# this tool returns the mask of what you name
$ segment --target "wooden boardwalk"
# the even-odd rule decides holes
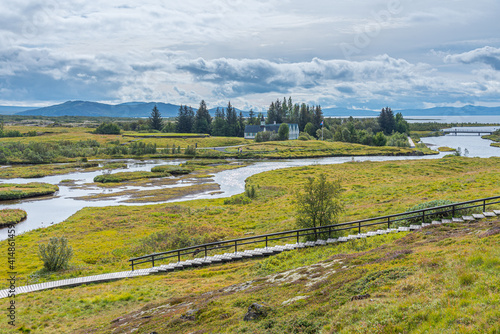
[[[411,225],[407,227],[392,228],[374,231],[337,238],[330,238],[326,240],[309,241],[304,243],[300,243],[281,245],[272,247],[258,248],[241,252],[228,253],[189,260],[157,266],[145,269],[139,269],[132,271],[125,271],[84,277],[61,280],[24,286],[16,287],[15,294],[27,293],[50,289],[70,287],[92,283],[99,283],[140,276],[191,268],[234,261],[243,259],[269,256],[286,251],[308,247],[313,247],[345,242],[352,240],[366,238],[373,236],[393,233],[413,231],[429,226],[438,225],[445,223],[462,222],[469,222],[490,217],[500,216],[500,210],[495,210],[492,212],[485,212],[481,214],[477,214],[438,221],[432,221],[432,223],[417,225]],[[0,299],[9,297],[9,289],[0,290]]]

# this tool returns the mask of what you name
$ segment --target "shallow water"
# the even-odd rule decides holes
[[[167,187],[181,187],[191,185],[189,179],[173,185],[151,186],[124,186],[111,189],[92,186],[94,176],[103,174],[103,171],[91,172],[81,172],[52,176],[36,179],[20,179],[0,180],[4,183],[17,183],[44,182],[59,185],[60,191],[55,195],[37,199],[28,199],[0,204],[0,208],[21,208],[29,214],[26,220],[16,225],[16,234],[62,222],[84,207],[98,207],[118,205],[143,205],[175,202],[188,200],[229,197],[244,192],[245,179],[255,174],[267,171],[290,167],[313,165],[338,164],[353,161],[378,161],[401,160],[430,159],[439,158],[449,153],[440,153],[442,154],[422,157],[382,157],[378,156],[358,157],[332,157],[309,159],[275,160],[258,162],[245,167],[220,172],[213,174],[213,182],[220,184],[220,192],[207,191],[203,193],[185,196],[179,199],[162,202],[148,203],[125,203],[129,196],[118,196],[97,200],[85,200],[78,197],[96,194],[104,194],[120,192],[126,190],[150,190]],[[449,135],[441,137],[424,138],[424,142],[437,146],[460,147],[463,153],[467,149],[470,156],[488,157],[495,156],[500,156],[500,148],[489,147],[490,141],[483,140],[478,136],[459,136]],[[139,161],[127,160],[128,169],[113,170],[112,173],[123,171],[148,171],[155,166],[165,164],[180,164],[182,160],[161,160]],[[0,229],[0,240],[7,239],[7,229]],[[73,179],[78,187],[60,182],[66,179]]]

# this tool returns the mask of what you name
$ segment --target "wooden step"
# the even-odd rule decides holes
[[[496,214],[493,212],[483,212],[483,215],[486,217],[496,217]]]
[[[476,219],[483,219],[486,217],[482,214],[473,214],[472,216]]]

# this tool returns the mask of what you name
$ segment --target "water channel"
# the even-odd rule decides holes
[[[154,203],[130,203],[124,202],[130,196],[117,196],[96,201],[91,201],[79,198],[80,197],[94,194],[120,192],[126,190],[151,190],[164,186],[135,187],[126,185],[112,189],[100,187],[93,185],[93,178],[98,175],[103,174],[103,170],[95,172],[80,172],[46,177],[35,179],[18,179],[0,180],[3,183],[18,183],[41,182],[57,184],[60,189],[56,195],[35,199],[27,199],[16,201],[11,201],[0,204],[0,209],[7,208],[19,208],[25,210],[28,215],[27,219],[16,225],[16,235],[41,227],[45,227],[62,222],[84,207],[98,207],[118,205],[145,205]],[[356,157],[328,157],[324,158],[260,161],[245,167],[215,173],[212,178],[213,182],[220,186],[220,192],[209,191],[164,202],[155,202],[154,204],[200,199],[228,197],[243,192],[245,179],[251,176],[262,172],[284,168],[312,165],[339,164],[350,161],[382,161],[397,160],[434,159],[443,157],[445,153],[437,155],[418,157],[394,157],[378,156]],[[454,148],[460,147],[463,154],[467,149],[469,157],[500,157],[500,148],[490,147],[491,141],[482,139],[478,136],[468,135],[464,136],[446,135],[448,136],[423,138],[423,142],[433,147],[447,146]],[[112,173],[127,171],[150,171],[152,167],[165,164],[180,164],[183,160],[162,160],[140,161],[128,160],[126,169],[113,170]],[[168,187],[184,187],[192,184],[196,181],[187,178]],[[7,236],[7,229],[0,229],[0,240],[5,240]],[[70,186],[62,180],[75,180]]]

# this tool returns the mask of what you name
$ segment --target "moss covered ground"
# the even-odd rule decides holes
[[[498,234],[480,237],[499,226],[494,220],[485,223],[450,225],[408,234],[399,234],[340,245],[290,252],[274,257],[142,278],[20,295],[16,297],[18,328],[37,333],[129,333],[136,327],[140,333],[236,332],[259,333],[330,333],[366,333],[458,333],[462,332],[495,333],[499,319],[499,273]],[[243,205],[218,199],[133,207],[124,206],[83,209],[62,223],[16,236],[16,260],[18,285],[125,270],[130,257],[173,248],[191,240],[197,241],[220,240],[295,228],[292,193],[303,185],[308,177],[324,173],[332,180],[340,179],[344,188],[343,197],[346,209],[342,222],[401,212],[416,204],[436,199],[461,201],[497,195],[500,178],[500,158],[449,157],[445,159],[380,162],[356,162],[339,165],[299,167],[257,174],[247,179],[247,186],[256,186],[256,198]],[[42,264],[36,255],[38,245],[54,236],[66,236],[74,251],[70,269],[48,275],[42,271]],[[251,323],[241,320],[251,302],[268,303],[273,311],[266,319]],[[184,320],[180,316],[193,309],[196,320]],[[369,293],[371,298],[350,302],[350,297]],[[0,266],[0,277],[7,275],[7,266]],[[0,248],[7,249],[7,241],[1,241]],[[291,276],[295,280],[280,279]]]

